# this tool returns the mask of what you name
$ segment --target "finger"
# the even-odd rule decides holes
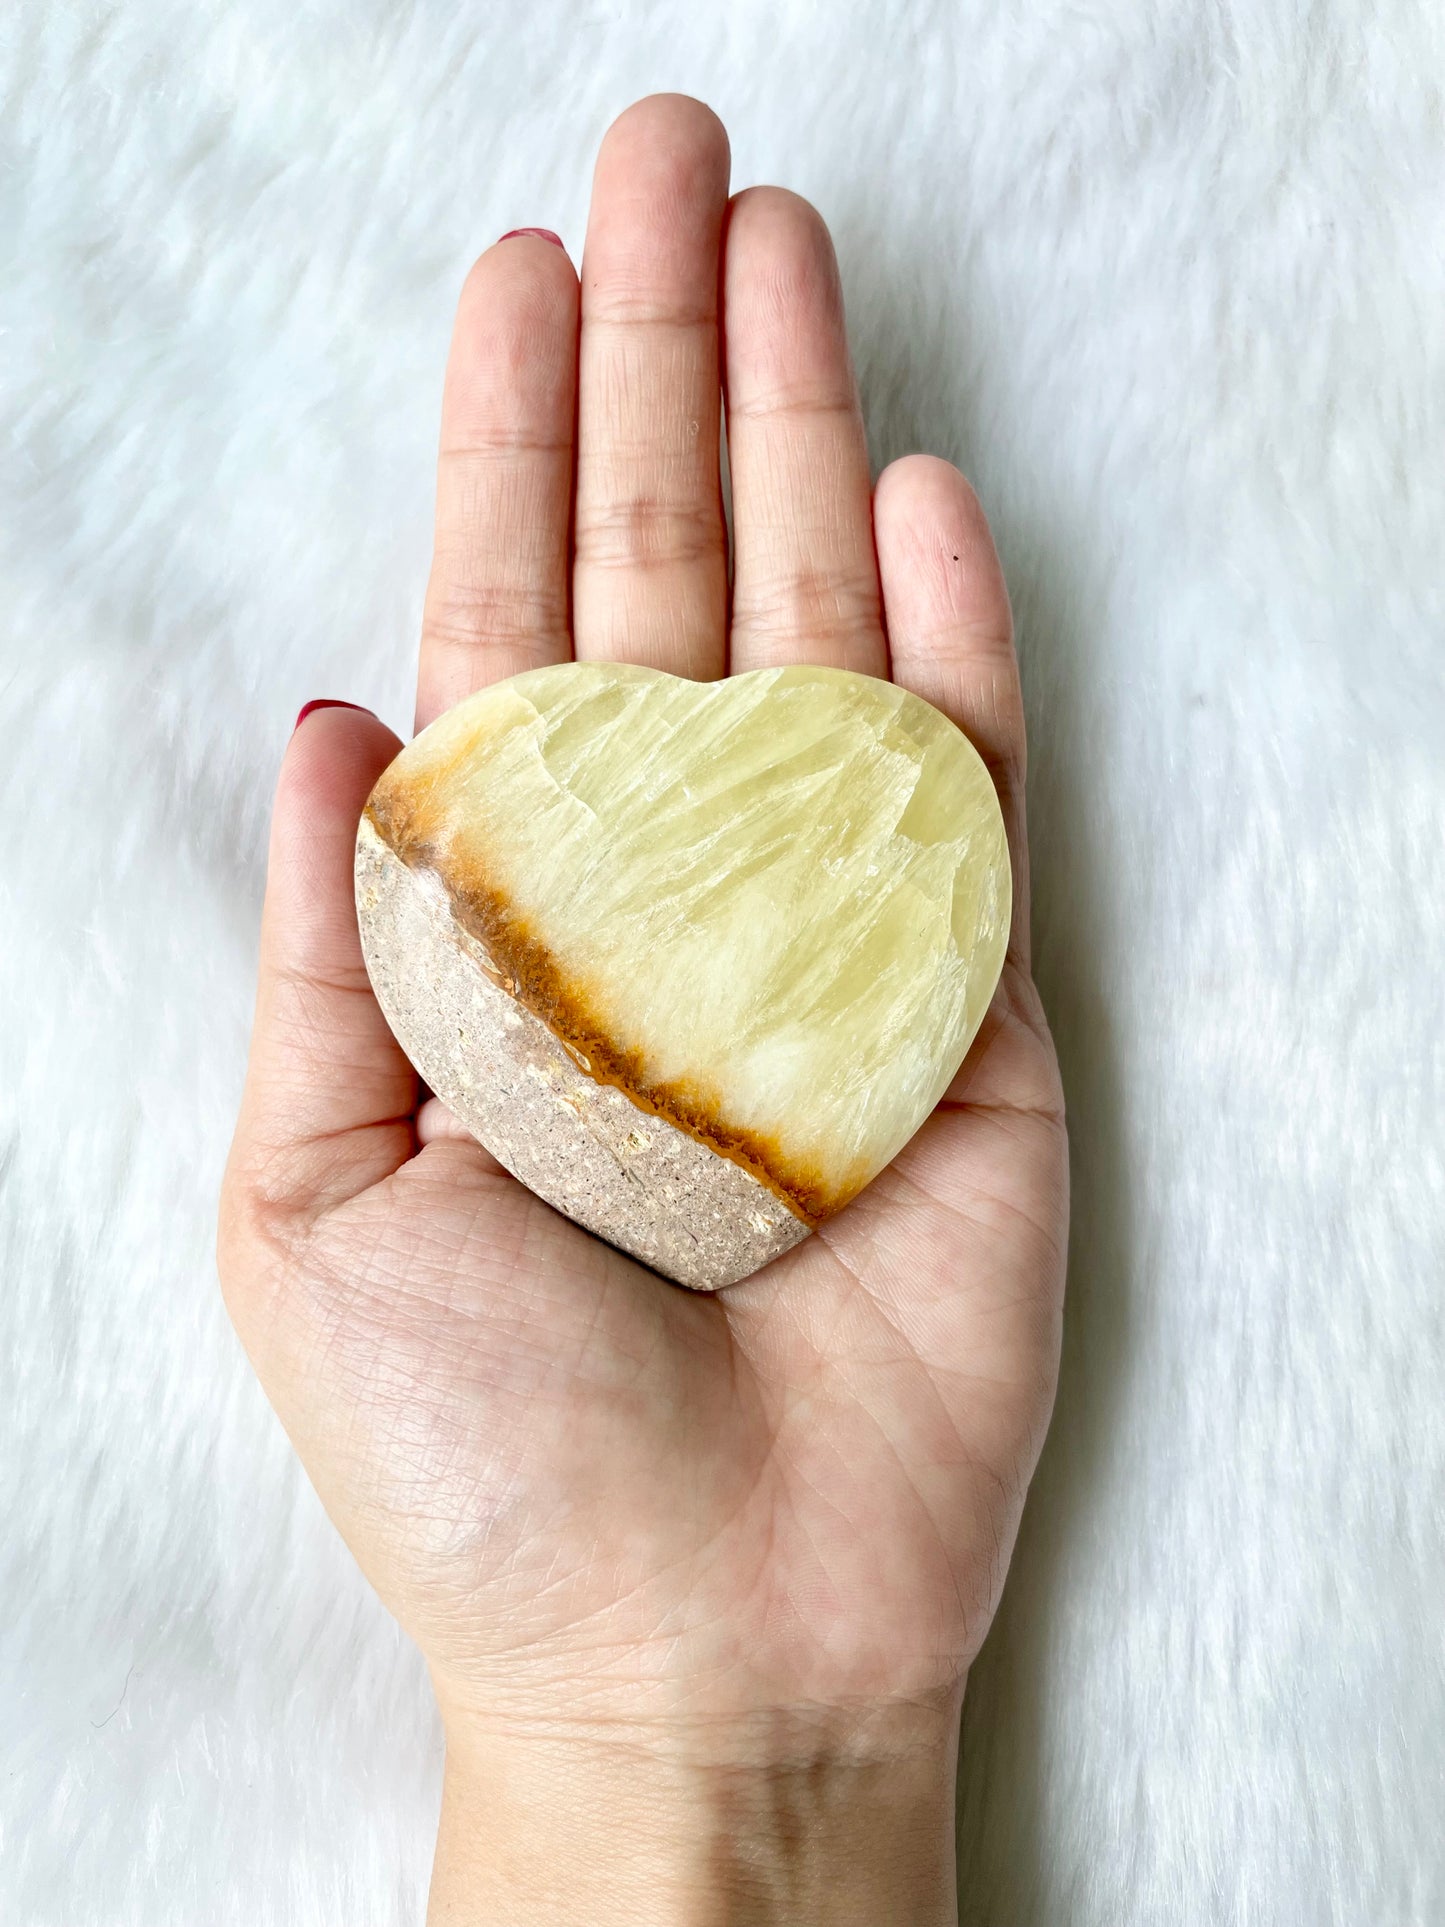
[[[874,500],[874,521],[894,680],[942,710],[964,731],[985,761],[999,794],[1012,859],[1014,903],[1011,955],[1026,964],[1028,955],[1029,877],[1024,807],[1026,752],[1023,704],[1007,589],[986,519],[972,488],[954,467],[936,458],[917,454],[894,463],[879,477]]]
[[[478,1155],[478,1166],[493,1175],[503,1174],[505,1167],[479,1144],[465,1124],[435,1096],[429,1096],[418,1108],[415,1121],[417,1146],[424,1149],[430,1143],[441,1141],[456,1141],[473,1147]]]
[[[868,453],[848,347],[838,266],[826,227],[810,204],[779,188],[757,188],[738,195],[732,203],[725,242],[723,324],[728,446],[733,512],[734,570],[731,665],[736,672],[793,660],[826,663],[880,676],[888,671],[872,530]]]
[[[411,1115],[417,1090],[415,1075],[371,993],[358,935],[353,889],[354,840],[362,808],[376,777],[401,747],[393,733],[368,711],[329,705],[299,722],[284,759],[275,800],[262,928],[257,1002],[247,1082],[231,1165],[232,1176],[265,1205],[312,1212],[352,1195],[396,1169],[414,1150]]]
[[[574,627],[577,657],[626,659],[695,678],[718,677],[725,667],[726,551],[720,481],[720,399],[717,324],[719,247],[728,186],[729,152],[724,127],[703,104],[676,94],[639,101],[612,125],[598,154],[584,260],[579,384]]]
[[[578,315],[578,279],[561,246],[537,235],[520,233],[489,248],[470,271],[460,299],[445,381],[439,456],[434,557],[424,610],[418,682],[418,728],[486,682],[569,656],[567,599]]]

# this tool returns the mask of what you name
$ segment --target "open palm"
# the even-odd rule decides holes
[[[1006,594],[981,509],[954,469],[924,456],[894,464],[872,490],[831,244],[815,212],[780,189],[728,195],[728,144],[719,122],[695,101],[659,96],[624,114],[600,151],[581,279],[551,239],[521,233],[483,254],[464,287],[445,390],[435,558],[420,653],[419,724],[489,680],[568,657],[619,657],[698,679],[799,660],[893,677],[953,716],[984,755],[999,787],[1015,862],[1013,944],[989,1021],[948,1097],[906,1150],[845,1212],[763,1273],[712,1297],[687,1294],[577,1229],[519,1186],[423,1092],[370,996],[351,901],[351,849],[362,801],[399,743],[367,712],[327,706],[297,729],[276,798],[255,1043],[222,1209],[222,1281],[239,1331],[330,1512],[385,1601],[424,1650],[448,1716],[637,1734],[703,1734],[720,1755],[744,1757],[776,1720],[829,1722],[876,1705],[927,1706],[955,1719],[962,1678],[992,1613],[1053,1395],[1066,1219],[1066,1149],[1054,1054],[1029,972],[1022,721]],[[718,460],[723,392],[734,522],[731,594]]]

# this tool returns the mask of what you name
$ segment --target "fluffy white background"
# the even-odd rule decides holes
[[[24,0],[0,21],[3,743],[4,1469],[0,1915],[16,1927],[401,1923],[420,1913],[437,1791],[437,1741],[420,1667],[341,1549],[243,1365],[212,1284],[211,1206],[243,1063],[269,786],[294,710],[313,694],[350,695],[403,725],[427,546],[439,377],[456,286],[472,254],[510,225],[547,223],[580,248],[594,144],[629,99],[663,85],[702,93],[730,123],[737,183],[775,178],[815,198],[837,233],[877,461],[921,445],[961,461],[992,511],[1017,605],[1031,713],[1039,958],[1073,1110],[1077,1204],[1063,1390],[1002,1614],[970,1689],[960,1807],[964,1921],[988,1927],[1445,1920],[1445,1409],[1442,979],[1444,975],[1445,35],[1437,9],[1378,0],[904,0],[872,7],[399,0]]]

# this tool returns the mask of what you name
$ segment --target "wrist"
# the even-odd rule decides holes
[[[769,1715],[726,1734],[622,1734],[449,1719],[445,1787],[429,1918],[431,1927],[462,1927],[503,1920],[520,1927],[628,1922],[628,1927],[760,1927],[806,1921],[820,1927],[950,1927],[956,1920],[953,1830],[959,1695],[935,1703],[879,1706],[847,1715]]]

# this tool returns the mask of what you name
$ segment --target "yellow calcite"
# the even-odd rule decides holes
[[[983,1017],[1001,970],[1010,921],[1010,864],[998,801],[984,764],[957,727],[922,700],[883,681],[827,668],[783,667],[701,685],[630,665],[569,663],[526,673],[477,693],[423,731],[382,777],[367,808],[369,823],[406,865],[435,874],[501,984],[566,1042],[581,1067],[753,1171],[812,1223],[839,1209],[899,1151],[943,1095]]]

